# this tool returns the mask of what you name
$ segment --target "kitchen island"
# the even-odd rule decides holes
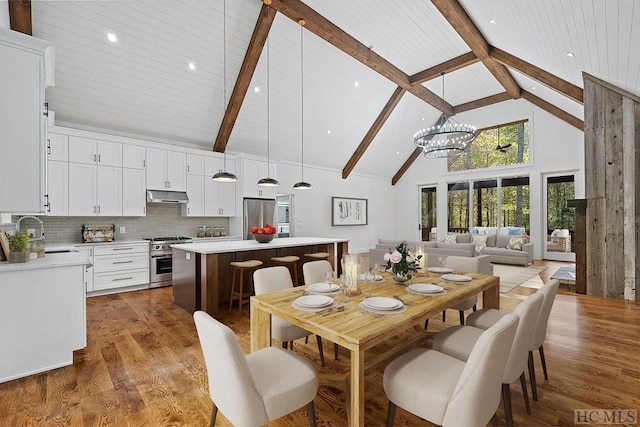
[[[339,273],[340,265],[334,261],[341,259],[343,254],[348,253],[348,239],[308,237],[294,237],[290,238],[277,238],[268,243],[259,243],[253,240],[182,244],[172,245],[173,255],[173,271],[172,276],[174,301],[190,313],[201,309],[213,316],[217,315],[220,304],[228,304],[231,291],[231,262],[255,259],[263,262],[263,267],[273,266],[272,257],[295,255],[300,257],[298,277],[302,278],[302,265],[305,261],[304,254],[319,252],[329,252],[329,261]]]
[[[0,262],[0,337],[3,343],[0,347],[0,383],[29,375],[72,364],[73,360],[73,351],[86,347],[86,321],[85,266],[91,264],[85,255],[72,253],[47,254],[44,258],[40,258],[23,263]]]

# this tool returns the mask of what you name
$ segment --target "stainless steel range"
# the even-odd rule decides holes
[[[171,285],[172,273],[172,252],[171,245],[181,243],[190,243],[193,241],[191,237],[174,236],[172,237],[164,237],[148,238],[144,240],[150,240],[150,282],[149,287],[154,288]]]

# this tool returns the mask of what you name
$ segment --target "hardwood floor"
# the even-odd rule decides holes
[[[0,426],[207,426],[212,405],[209,397],[206,372],[191,314],[173,304],[171,288],[161,288],[87,299],[88,346],[75,353],[73,365],[0,385]],[[526,415],[519,384],[512,384],[514,421],[517,426],[573,426],[574,409],[640,409],[640,303],[577,295],[562,289],[556,299],[549,322],[545,351],[550,381],[544,381],[540,363],[536,354],[539,401],[532,403],[532,415]],[[324,382],[315,401],[319,426],[343,426],[347,420],[342,387]],[[387,403],[382,387],[383,366],[366,378],[366,425],[384,425]],[[511,310],[564,263],[542,262],[548,267],[534,280],[501,297],[502,308]],[[306,344],[299,339],[294,350],[317,362],[320,373],[344,373],[348,370],[346,353],[337,362],[327,356],[327,368],[320,368],[315,339]],[[249,319],[246,308],[242,315],[235,309],[230,315],[225,312],[219,318],[236,332],[245,351],[249,351]],[[426,426],[430,424],[398,408],[394,425],[411,426]],[[298,426],[308,425],[305,413],[302,409],[269,425]],[[435,332],[457,323],[458,315],[449,315],[445,325],[438,316],[430,320],[429,329]],[[217,426],[231,425],[223,415],[219,414]],[[333,355],[332,345],[327,342],[324,355]],[[498,414],[501,426],[506,424],[501,409]]]

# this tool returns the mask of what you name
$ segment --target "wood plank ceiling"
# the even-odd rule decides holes
[[[59,121],[179,141],[196,146],[266,155],[266,126],[271,129],[271,156],[291,163],[299,160],[301,116],[305,117],[305,158],[314,165],[342,170],[343,179],[353,172],[391,177],[394,185],[420,154],[411,143],[412,133],[434,121],[442,110],[455,114],[520,97],[582,130],[582,70],[633,93],[640,93],[640,54],[636,48],[640,39],[640,9],[630,0],[616,2],[571,0],[564,2],[516,2],[497,0],[488,4],[466,0],[432,0],[428,2],[391,2],[356,0],[264,0],[228,1],[223,21],[221,2],[200,2],[193,0],[142,0],[138,2],[80,2],[43,0],[33,3],[33,35],[57,43],[58,86],[47,91],[47,98]],[[268,36],[270,43],[270,123],[266,123],[265,85],[266,63],[261,53]],[[110,45],[103,40],[108,30],[119,34],[120,41]],[[300,18],[304,19],[304,53],[300,52]],[[443,100],[440,73],[446,72],[447,92]],[[189,60],[197,66],[196,72],[184,71]],[[303,77],[305,105],[300,104]],[[299,58],[304,54],[304,76]]]

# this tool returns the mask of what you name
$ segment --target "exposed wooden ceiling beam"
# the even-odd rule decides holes
[[[363,155],[399,102],[404,94],[406,93],[406,89],[398,87],[394,92],[377,118],[343,169],[341,178],[346,179],[352,171],[357,163]]]
[[[454,107],[450,104],[430,91],[426,88],[420,84],[412,87],[408,90],[410,92],[420,99],[426,102],[442,112],[445,112],[450,115],[454,115]]]
[[[506,91],[498,94],[479,99],[455,106],[454,109],[455,114],[479,108],[501,102],[512,99],[510,95]]]
[[[380,74],[404,89],[409,89],[410,85],[408,75],[331,22],[314,10],[299,0],[265,0],[270,2],[269,6],[296,22],[303,18],[305,22],[305,28],[347,54]]]
[[[435,6],[443,16],[471,49],[473,53],[477,56],[505,89],[513,99],[520,97],[520,87],[504,66],[492,59],[489,55],[489,45],[480,31],[457,0],[431,0]]]
[[[530,77],[544,84],[566,96],[571,98],[578,102],[583,103],[583,89],[548,72],[506,52],[496,47],[490,46],[489,51],[490,56],[501,63],[509,67],[513,68]]]
[[[546,111],[550,114],[560,119],[582,131],[584,131],[584,122],[581,120],[548,102],[540,98],[525,90],[522,90],[522,97],[535,105]]]
[[[420,84],[439,76],[443,73],[449,73],[473,64],[480,60],[472,51],[464,54],[415,74],[409,77],[409,81],[411,85],[415,85]]]
[[[10,23],[10,29],[32,36],[31,0],[9,0],[8,4]]]
[[[422,149],[418,146],[404,163],[392,179],[392,185],[395,185],[418,157],[422,153]]]
[[[230,98],[213,147],[213,150],[217,152],[224,152],[249,86],[263,48],[276,14],[275,10],[263,4],[261,9],[241,67]]]

